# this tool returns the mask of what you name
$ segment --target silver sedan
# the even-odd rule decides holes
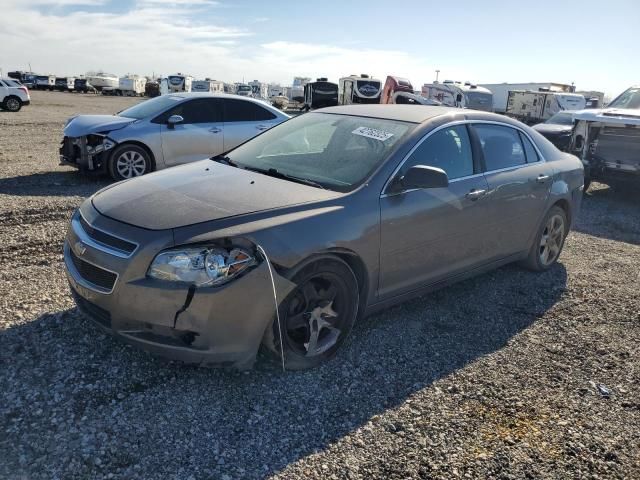
[[[286,114],[266,103],[252,98],[223,94],[180,93],[162,96],[144,102],[113,115],[80,115],[69,119],[64,129],[64,137],[60,150],[61,164],[70,165],[85,171],[93,171],[107,173],[117,180],[143,175],[149,172],[221,154],[233,148],[289,118]]]

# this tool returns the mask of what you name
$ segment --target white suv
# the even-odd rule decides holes
[[[0,108],[13,112],[17,112],[21,109],[23,105],[28,105],[30,102],[30,96],[27,87],[15,80],[2,78],[0,81]]]

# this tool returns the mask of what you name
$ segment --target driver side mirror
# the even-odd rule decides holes
[[[174,129],[176,124],[182,123],[184,120],[183,116],[177,115],[171,115],[167,120],[167,127],[170,129]]]
[[[444,170],[434,167],[422,165],[415,165],[408,170],[404,176],[399,179],[403,190],[439,188],[446,188],[449,184],[448,177]]]

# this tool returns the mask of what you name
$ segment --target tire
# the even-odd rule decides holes
[[[108,163],[108,170],[110,175],[114,180],[118,181],[143,175],[152,171],[152,162],[149,154],[143,147],[133,144],[124,144],[115,148],[111,154]]]
[[[317,261],[305,266],[295,273],[291,279],[297,286],[280,305],[279,309],[282,332],[281,338],[276,318],[265,333],[264,344],[269,352],[278,362],[282,362],[282,349],[284,353],[284,365],[287,370],[303,370],[317,367],[332,358],[350,333],[358,313],[359,293],[357,280],[351,268],[342,260],[330,258]]]
[[[22,107],[22,102],[19,97],[13,96],[8,96],[4,101],[2,107],[3,109],[14,113],[19,111]]]
[[[557,206],[553,206],[547,213],[535,237],[529,252],[527,259],[522,262],[525,267],[533,271],[541,272],[550,269],[557,261],[562,251],[567,234],[569,230],[569,226],[566,213],[563,209]]]

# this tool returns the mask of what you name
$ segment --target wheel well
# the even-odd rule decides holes
[[[141,142],[133,140],[128,140],[118,144],[116,148],[121,146],[128,145],[135,145],[144,149],[147,153],[148,154],[151,161],[151,171],[155,171],[156,167],[155,157],[149,147],[145,144]]]
[[[561,200],[556,201],[553,206],[557,206],[562,209],[565,213],[566,214],[569,225],[571,225],[572,221],[571,216],[571,212],[570,205],[568,201],[564,199],[559,199]]]
[[[310,257],[303,261],[295,267],[288,270],[289,276],[310,264],[324,260],[331,259],[337,259],[342,261],[348,265],[355,275],[358,286],[359,299],[358,318],[360,318],[366,307],[369,288],[368,273],[365,265],[361,258],[354,252],[347,250],[330,250]]]

